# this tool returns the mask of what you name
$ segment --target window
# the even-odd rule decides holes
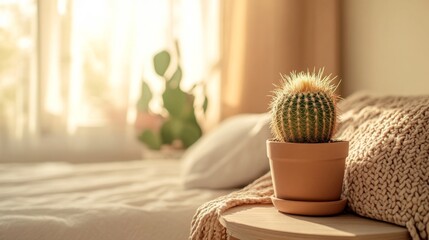
[[[175,39],[179,41],[181,49],[185,88],[197,81],[216,78],[216,74],[208,74],[219,60],[218,1],[178,0],[89,0],[0,0],[0,161],[17,161],[52,160],[79,161],[112,160],[138,157],[140,150],[133,127],[136,115],[135,104],[139,96],[142,78],[148,81],[159,94],[162,90],[163,84],[153,71],[152,58],[155,53],[164,48],[172,49]]]

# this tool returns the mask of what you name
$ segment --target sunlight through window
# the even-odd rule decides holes
[[[94,147],[87,144],[102,145],[108,142],[128,142],[123,139],[135,142],[135,134],[133,128],[136,117],[136,102],[140,95],[142,80],[148,82],[155,94],[155,99],[151,104],[155,110],[161,103],[161,93],[164,87],[164,82],[154,71],[152,57],[162,49],[174,50],[174,41],[179,40],[183,73],[183,88],[188,89],[195,83],[201,81],[209,81],[212,76],[211,70],[219,60],[218,0],[203,1],[191,0],[160,0],[156,1],[142,0],[56,0],[46,1],[24,0],[17,1],[7,0],[0,0],[0,139],[2,148],[49,148],[61,146],[66,149],[70,147],[80,149]]]

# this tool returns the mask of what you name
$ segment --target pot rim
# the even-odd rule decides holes
[[[267,151],[267,155],[270,160],[277,160],[281,159],[296,160],[302,161],[303,160],[311,161],[316,160],[341,159],[345,159],[348,155],[349,149],[349,141],[340,141],[324,143],[300,143],[280,142],[268,140],[266,141]]]
[[[289,142],[285,142],[275,141],[275,140],[271,138],[272,139],[267,139],[266,142],[272,144],[280,144],[297,145],[322,145],[327,144],[325,145],[332,144],[341,144],[348,143],[351,141],[345,140],[334,140],[329,142],[315,143],[301,143]]]

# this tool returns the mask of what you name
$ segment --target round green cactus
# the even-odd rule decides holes
[[[332,82],[335,78],[331,78],[331,75],[323,76],[323,68],[317,72],[293,72],[288,75],[282,75],[283,85],[277,89],[270,105],[271,119],[271,129],[274,136],[274,140],[284,142],[307,143],[321,143],[330,141],[335,132],[337,120],[337,109],[336,104],[338,97],[335,93],[336,86]]]

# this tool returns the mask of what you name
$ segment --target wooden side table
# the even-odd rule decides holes
[[[410,239],[408,232],[405,228],[391,224],[365,218],[350,214],[343,214],[335,216],[321,217],[310,217],[284,214],[279,212],[271,205],[245,205],[230,209],[221,215],[220,220],[221,224],[227,228],[227,232],[233,239],[250,240],[281,240],[288,239],[292,240],[307,239],[354,239],[377,240],[381,239],[386,240],[401,240]]]

